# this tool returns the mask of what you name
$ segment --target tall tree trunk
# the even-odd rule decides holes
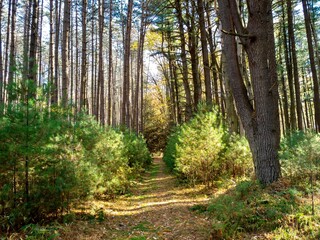
[[[80,91],[80,110],[82,110],[87,107],[86,104],[87,94],[86,96],[87,90],[87,36],[86,38],[87,30],[86,28],[87,24],[87,0],[82,0],[82,48],[81,63],[82,61],[81,68],[81,72]]]
[[[50,4],[49,11],[50,9],[49,20],[50,29],[49,48],[49,63],[48,76],[48,80],[50,84],[49,86],[50,92],[50,103],[53,104],[54,102],[54,78],[54,33],[55,35],[54,30],[53,24],[54,24],[53,20],[54,6],[53,0],[50,0]]]
[[[111,0],[109,0],[109,54],[108,58],[109,62],[108,69],[108,98],[107,117],[107,125],[111,126],[112,114],[111,116],[112,106],[112,101],[115,101],[113,100],[111,94],[112,94],[111,87],[112,89],[113,70],[113,51],[112,46],[113,42],[112,37],[113,39],[113,26],[112,22],[113,6],[113,1]]]
[[[210,68],[209,55],[208,50],[207,35],[205,21],[205,13],[203,0],[197,0],[197,7],[199,18],[200,34],[201,44],[203,63],[204,70],[205,84],[205,88],[206,102],[210,107],[212,104],[212,88],[211,83]]]
[[[100,87],[100,124],[105,125],[105,101],[104,74],[104,70],[103,65],[104,67],[103,56],[103,41],[104,21],[104,0],[99,0],[99,67],[98,76],[99,80],[98,80]]]
[[[27,1],[25,2],[24,11],[24,27],[23,32],[24,30],[23,37],[23,69],[22,74],[24,79],[28,79],[29,77],[29,73],[30,55],[29,57],[30,51],[30,30],[32,23],[31,21],[32,17],[32,6],[33,1]]]
[[[220,107],[219,90],[218,84],[219,84],[219,73],[216,54],[215,52],[216,50],[216,44],[215,46],[214,39],[216,38],[215,34],[218,28],[214,31],[213,30],[212,24],[210,18],[210,12],[211,4],[207,3],[205,8],[207,16],[207,20],[208,30],[207,37],[209,45],[211,61],[210,70],[211,68],[213,79],[213,88],[214,102],[216,106]]]
[[[43,30],[42,32],[43,27],[44,5],[44,0],[41,0],[41,7],[38,7],[38,15],[40,19],[39,18],[38,25],[39,37],[37,46],[38,52],[38,69],[39,75],[38,73],[38,78],[37,83],[38,81],[38,86],[41,87],[44,82],[43,81],[43,65],[44,67],[43,60],[43,53],[42,40]],[[48,97],[48,96],[49,95],[45,96]]]
[[[272,0],[262,0],[258,1],[250,0],[247,1],[248,13],[248,24],[246,28],[242,25],[235,0],[218,0],[222,26],[224,47],[223,50],[228,60],[227,65],[227,70],[231,84],[232,91],[236,102],[236,106],[245,130],[253,156],[256,176],[261,183],[266,184],[272,183],[278,179],[280,175],[280,166],[278,156],[278,152],[280,141],[280,127],[278,107],[277,75],[276,70],[275,50],[272,8]],[[237,48],[235,34],[239,37],[248,55],[250,74],[253,87],[254,101],[254,108],[251,103],[240,71],[237,56]]]
[[[16,65],[16,55],[15,50],[16,52],[15,41],[16,41],[15,37],[16,17],[17,8],[17,4],[16,0],[12,0],[12,4],[11,23],[11,39],[10,46],[9,61],[9,65],[8,84],[9,85],[8,98],[8,99],[10,103],[13,99],[12,91],[12,87]]]
[[[283,37],[284,51],[286,67],[288,80],[289,89],[290,103],[290,126],[293,131],[297,128],[296,107],[294,88],[293,75],[292,65],[292,61],[289,49],[291,49],[290,42],[287,38],[286,27],[285,29],[285,24],[283,24],[282,29],[283,27]],[[285,9],[284,2],[282,2],[282,19],[283,23],[285,23]]]
[[[91,110],[91,114],[95,116],[96,120],[98,120],[97,103],[96,98],[97,100],[97,93],[96,72],[96,65],[97,61],[96,57],[95,44],[96,43],[95,39],[95,30],[96,26],[95,22],[95,18],[92,18],[91,21],[91,50],[92,54],[91,59]],[[91,8],[92,14],[95,10],[95,1],[92,1],[91,4]],[[89,93],[88,95],[88,101],[89,99]]]
[[[59,51],[60,33],[60,29],[61,9],[61,0],[55,0],[55,32],[54,61],[54,77],[53,94],[52,103],[57,104],[59,99]]]
[[[62,67],[62,106],[67,107],[68,101],[68,91],[70,79],[69,78],[69,53],[68,55],[69,49],[69,41],[70,35],[69,37],[70,31],[70,10],[71,0],[64,0],[64,9],[63,26],[63,30],[62,47],[61,51],[62,51],[61,55]]]
[[[29,65],[28,78],[36,87],[37,81],[37,75],[38,71],[37,60],[37,55],[38,35],[38,23],[39,19],[38,12],[39,14],[38,7],[38,0],[33,0],[32,3],[32,16],[31,29],[29,53]],[[30,96],[35,97],[35,91],[33,92],[29,92]]]
[[[309,11],[307,5],[307,0],[302,0],[304,16],[305,20],[305,24],[307,36],[308,47],[310,63],[311,70],[312,74],[314,89],[314,97],[313,101],[314,101],[315,121],[315,128],[318,133],[320,130],[320,107],[319,88],[319,84],[316,67],[314,56],[314,49],[312,39],[312,35],[310,25],[311,25],[311,21]]]
[[[186,120],[190,119],[192,115],[192,114],[191,94],[189,85],[188,74],[187,56],[186,49],[186,44],[184,28],[181,5],[180,0],[175,0],[175,7],[176,9],[179,27],[179,33],[181,44],[181,50],[182,70],[182,77],[186,98]],[[199,87],[197,83],[194,87],[195,104],[196,106],[199,102],[198,92]]]
[[[289,129],[290,131],[290,127],[289,108],[288,95],[287,91],[287,87],[285,79],[284,72],[283,68],[280,69],[281,86],[282,94],[282,98],[279,100],[283,102],[283,106],[284,122],[283,121],[284,127],[284,133],[286,133]],[[282,65],[283,63],[282,55],[283,53],[282,47],[282,43],[283,42],[279,41],[279,47],[278,45],[279,51],[279,57],[278,55],[279,60],[279,64]],[[285,30],[282,26],[285,24],[283,20],[280,24],[282,30]],[[280,37],[280,36],[286,34],[285,32],[281,31],[279,33],[279,39]]]
[[[144,50],[144,46],[146,27],[146,13],[147,3],[144,1],[142,1],[141,4],[142,11],[141,15],[139,35],[139,41],[137,57],[137,66],[136,71],[137,69],[136,80],[135,96],[134,103],[134,126],[133,126],[137,133],[141,132],[141,130],[142,124],[139,124],[139,117],[141,122],[142,113],[141,115],[142,104],[143,98],[139,98],[143,92],[142,88],[143,86],[143,72],[144,58],[143,54]],[[140,105],[139,103],[140,100]]]
[[[6,94],[8,91],[6,92],[6,86],[8,82],[8,67],[10,63],[10,61],[9,54],[10,54],[9,50],[10,34],[11,18],[12,4],[11,0],[9,0],[8,3],[9,7],[8,8],[7,22],[6,35],[5,54],[4,65],[4,94],[3,98],[5,103],[6,101]]]
[[[299,76],[297,59],[296,46],[294,32],[294,24],[292,14],[292,0],[286,0],[287,4],[288,25],[288,33],[290,41],[291,52],[293,68],[293,73],[295,90],[296,108],[298,124],[298,128],[299,130],[303,130],[302,111],[301,95],[300,91]]]
[[[4,102],[4,87],[3,68],[3,59],[2,42],[2,33],[0,33],[0,67],[0,116],[2,115],[2,111],[1,106]],[[2,18],[3,2],[4,1],[0,0],[0,29],[2,29]]]
[[[75,101],[75,112],[76,114],[79,110],[79,103],[81,93],[80,95],[79,91],[79,84],[81,85],[80,81],[79,80],[79,73],[80,69],[79,62],[79,35],[78,16],[78,11],[76,7],[76,14],[75,19],[76,17],[75,24],[76,24],[75,31],[76,44],[75,69],[76,70],[75,77],[75,87],[74,91]]]
[[[131,49],[130,51],[131,37],[131,32],[133,4],[133,0],[128,0],[128,8],[126,26],[125,36],[124,43],[124,55],[123,76],[123,91],[122,108],[121,123],[122,125],[126,125],[128,127],[130,126],[129,109],[130,109],[129,105],[130,105],[129,101],[130,79],[130,55]]]

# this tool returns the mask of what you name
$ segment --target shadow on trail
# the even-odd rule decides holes
[[[132,189],[130,194],[121,196],[113,201],[95,201],[93,208],[102,210],[105,221],[93,224],[83,222],[82,226],[73,226],[76,228],[85,228],[82,230],[78,231],[79,236],[71,236],[75,239],[117,239],[130,240],[134,239],[189,240],[205,240],[209,239],[210,233],[210,224],[205,214],[200,214],[190,211],[190,207],[197,205],[204,205],[208,203],[209,198],[205,193],[204,186],[198,186],[192,187],[179,185],[175,177],[168,172],[164,163],[161,158],[155,158],[153,165],[144,175],[141,182],[137,183]],[[63,239],[69,239],[67,235]]]

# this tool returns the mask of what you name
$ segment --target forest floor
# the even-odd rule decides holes
[[[206,240],[210,239],[210,222],[205,214],[192,211],[192,207],[196,208],[203,205],[207,205],[210,199],[210,193],[202,186],[191,187],[179,184],[177,180],[167,169],[161,158],[155,158],[151,169],[143,175],[141,181],[137,182],[132,188],[128,194],[118,197],[114,200],[110,201],[96,201],[92,203],[91,209],[96,209],[96,218],[92,221],[85,220],[81,221],[74,221],[70,224],[60,229],[58,239],[84,239],[145,240],[149,239],[174,240]]]

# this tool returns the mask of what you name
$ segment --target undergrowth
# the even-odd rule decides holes
[[[200,110],[189,122],[175,128],[169,138],[165,149],[163,158],[169,168],[176,173],[180,179],[184,179],[191,183],[201,182],[209,186],[226,178],[236,178],[244,176],[250,176],[253,171],[252,157],[247,140],[243,137],[233,134],[229,134],[221,122],[221,120],[216,111],[205,111]]]
[[[221,195],[213,199],[207,209],[211,216],[213,229],[212,232],[213,239],[248,239],[249,236],[264,236],[264,239],[319,239],[320,235],[319,227],[320,225],[320,217],[316,215],[310,215],[310,205],[300,199],[304,193],[299,191],[286,180],[282,180],[265,188],[255,181],[250,180],[241,182]]]
[[[294,239],[320,239],[320,208],[319,181],[320,139],[319,134],[311,132],[294,132],[283,138],[281,142],[281,148],[279,154],[282,167],[282,178],[269,186],[264,188],[257,182],[252,180],[243,181],[230,188],[223,194],[218,196],[212,200],[207,209],[211,216],[213,229],[212,234],[213,239],[250,239],[258,237],[265,239],[289,240]]]
[[[40,102],[31,101],[27,104],[13,104],[7,107],[6,114],[0,117],[0,232],[4,233],[18,230],[23,226],[28,226],[27,230],[33,232],[33,235],[43,234],[47,235],[46,231],[40,230],[32,224],[37,223],[41,224],[50,222],[56,219],[62,219],[76,205],[91,198],[102,197],[113,197],[117,194],[121,194],[127,191],[132,179],[138,176],[151,162],[151,156],[148,150],[144,138],[128,130],[122,131],[109,127],[102,127],[94,118],[82,113],[74,115],[71,109],[63,109],[52,105],[51,109],[43,107]]]

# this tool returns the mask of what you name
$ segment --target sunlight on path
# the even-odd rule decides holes
[[[120,197],[113,201],[102,201],[94,202],[93,209],[102,209],[107,218],[103,222],[91,224],[87,222],[83,222],[70,226],[70,231],[63,234],[61,239],[117,239],[140,240],[149,239],[174,240],[178,239],[183,240],[205,240],[209,239],[210,231],[210,224],[205,215],[194,212],[190,210],[190,206],[207,204],[209,199],[202,186],[193,187],[179,186],[175,177],[168,173],[162,159],[156,157],[151,170],[143,176],[143,180],[131,189],[131,193]],[[74,230],[77,229],[76,236]],[[73,236],[70,236],[71,232]]]

